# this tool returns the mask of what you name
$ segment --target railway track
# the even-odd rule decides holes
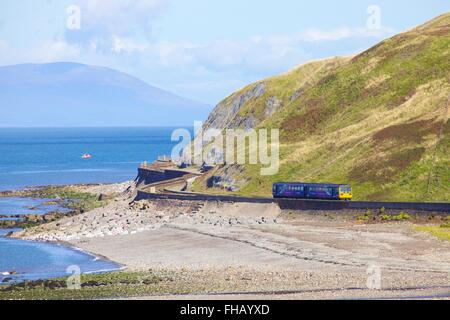
[[[348,210],[386,209],[395,210],[410,210],[421,211],[425,213],[439,212],[450,213],[450,203],[436,203],[414,202],[380,202],[358,201],[345,202],[341,201],[315,200],[291,199],[255,198],[238,196],[224,195],[216,195],[176,191],[165,188],[156,193],[150,193],[145,190],[138,190],[135,201],[147,199],[165,199],[180,200],[203,201],[233,202],[250,203],[275,203],[279,205],[281,209],[294,210],[333,210],[331,211]],[[164,187],[170,186],[170,183],[165,183]]]
[[[450,203],[405,202],[356,201],[344,202],[346,201],[303,199],[281,199],[258,197],[248,197],[228,195],[219,195],[178,191],[187,189],[188,184],[188,180],[199,176],[201,174],[192,172],[175,178],[158,181],[150,184],[142,185],[138,184],[135,196],[134,201],[149,199],[168,199],[177,200],[206,201],[248,203],[276,203],[281,209],[288,210],[323,210],[328,211],[351,210],[378,210],[382,208],[390,210],[412,210],[432,214],[433,212],[450,213]],[[135,181],[139,181],[139,173]]]

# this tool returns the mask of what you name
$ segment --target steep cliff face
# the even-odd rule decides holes
[[[313,62],[298,67],[284,74],[266,79],[250,85],[231,95],[218,104],[209,116],[204,125],[205,130],[210,128],[219,129],[236,128],[247,129],[257,127],[260,123],[269,118],[282,108],[298,98],[307,88],[313,86],[317,81],[351,59],[337,57]]]
[[[390,200],[450,201],[450,126],[449,122],[450,76],[450,14],[445,14],[419,27],[384,41],[372,48],[356,56],[347,58],[334,58],[310,63],[299,67],[285,74],[260,81],[250,85],[225,99],[213,111],[205,124],[205,128],[279,128],[281,132],[281,165],[278,174],[271,176],[260,176],[260,165],[230,166],[221,166],[196,183],[193,189],[204,190],[214,188],[218,191],[230,190],[244,195],[270,195],[272,183],[278,181],[332,182],[352,184],[357,199]],[[227,181],[225,186],[219,181]]]

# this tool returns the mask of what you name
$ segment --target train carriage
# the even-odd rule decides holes
[[[275,183],[273,186],[273,197],[276,198],[305,199],[334,200],[339,200],[350,201],[353,195],[351,187],[349,185],[339,184],[328,184],[306,183]]]

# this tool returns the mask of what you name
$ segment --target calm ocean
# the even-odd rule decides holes
[[[158,155],[169,154],[176,143],[170,141],[173,128],[68,128],[66,129],[0,129],[0,190],[19,189],[28,186],[38,186],[54,184],[97,183],[121,182],[134,179],[140,162],[156,160]],[[116,269],[120,267],[112,262],[103,260],[65,246],[43,243],[16,240],[2,237],[9,230],[0,230],[0,282],[54,277],[66,275],[66,268],[72,265],[80,266],[82,272],[96,272]],[[1,215],[30,213],[28,208],[30,205],[37,206],[33,213],[43,213],[52,209],[42,204],[41,199],[2,198],[0,202],[0,211]],[[81,156],[86,153],[92,154],[92,158],[83,160]],[[18,274],[11,275],[11,270]]]
[[[80,128],[48,129],[40,128],[38,129],[0,129],[0,190],[8,190],[22,188],[26,186],[37,186],[55,184],[90,183],[98,183],[121,182],[135,178],[139,162],[156,160],[158,155],[170,154],[172,147],[177,143],[171,142],[171,134],[174,128]],[[87,152],[93,156],[90,160],[80,158]]]

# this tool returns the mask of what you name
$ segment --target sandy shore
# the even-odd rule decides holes
[[[410,222],[401,222],[365,225],[343,217],[331,217],[315,212],[284,213],[274,204],[246,204],[168,200],[144,201],[130,204],[130,199],[124,192],[105,207],[21,232],[15,236],[31,240],[64,241],[82,249],[108,258],[124,265],[130,270],[177,270],[189,277],[187,281],[198,282],[200,278],[211,279],[211,290],[222,292],[230,291],[230,295],[210,297],[259,298],[324,298],[407,297],[450,296],[450,243],[438,240],[428,235],[415,232]],[[381,290],[372,291],[367,289],[367,284],[374,272],[378,275],[379,270]],[[111,187],[110,192],[126,191],[128,184]],[[90,192],[108,194],[107,186],[95,188]],[[236,295],[231,294],[240,291],[251,293]],[[148,298],[169,298],[165,296]],[[272,291],[279,293],[267,294]]]

